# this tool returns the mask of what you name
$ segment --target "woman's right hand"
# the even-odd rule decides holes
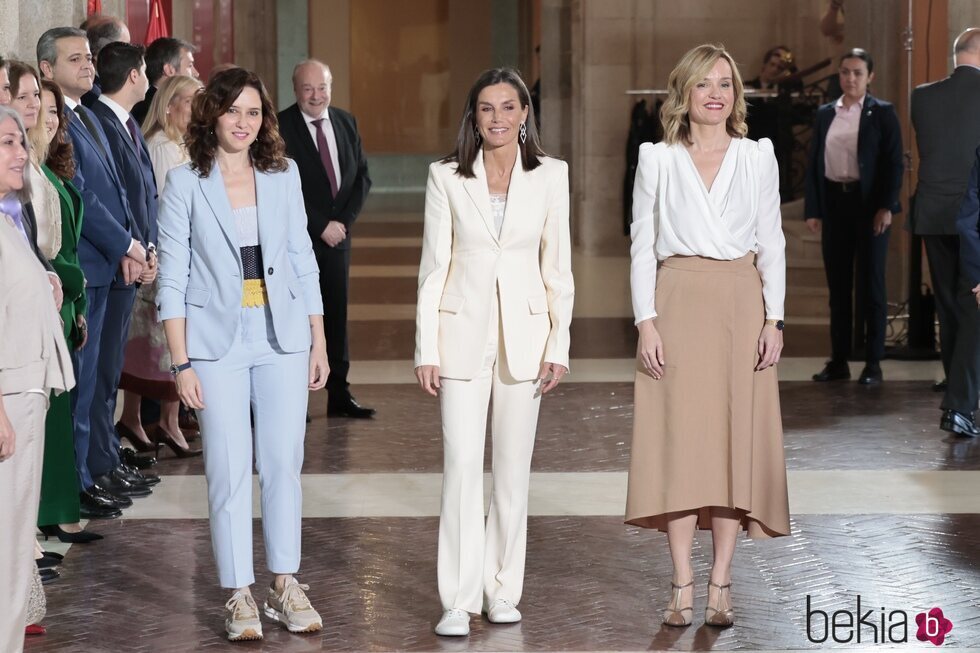
[[[419,382],[420,386],[424,391],[433,396],[437,396],[437,392],[440,388],[439,374],[440,370],[439,366],[429,365],[423,365],[415,368],[415,375]]]
[[[665,368],[664,349],[662,338],[653,323],[653,318],[640,322],[637,326],[639,334],[637,356],[644,367],[657,381],[664,375]]]
[[[7,460],[14,454],[15,448],[15,435],[13,427],[6,413],[2,408],[2,399],[0,399],[0,462]]]
[[[205,408],[201,384],[193,368],[189,368],[178,373],[176,377],[176,384],[179,396],[181,400],[188,408],[200,410]]]

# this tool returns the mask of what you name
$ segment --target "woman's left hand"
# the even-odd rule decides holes
[[[12,425],[6,413],[2,408],[2,398],[0,398],[0,462],[7,460],[15,453],[15,433]]]
[[[76,315],[76,325],[78,330],[81,335],[81,341],[76,348],[76,350],[80,350],[84,348],[88,340],[88,330],[86,318],[82,315]]]
[[[759,362],[755,368],[756,371],[760,371],[770,367],[779,362],[782,349],[783,349],[783,333],[774,326],[767,324],[763,328],[758,341],[758,351],[760,358]]]
[[[560,382],[564,375],[568,373],[568,368],[562,365],[548,362],[543,362],[538,375],[538,381],[543,382],[542,390],[542,394],[546,394],[557,386]]]
[[[874,217],[873,230],[874,235],[877,236],[882,234],[891,226],[893,213],[887,209],[879,209]]]
[[[325,344],[317,344],[315,343],[311,349],[309,367],[309,390],[316,391],[324,388],[330,371]]]

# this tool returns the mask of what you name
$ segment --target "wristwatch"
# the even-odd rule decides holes
[[[180,372],[191,368],[191,364],[189,361],[180,365],[174,364],[171,365],[170,370],[171,374],[176,378]]]
[[[780,331],[784,330],[785,324],[783,320],[766,319],[765,322],[766,325],[774,326],[778,330]]]

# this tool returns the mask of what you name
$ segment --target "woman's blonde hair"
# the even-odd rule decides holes
[[[726,130],[731,137],[744,137],[747,133],[746,115],[747,111],[744,95],[744,86],[737,66],[733,58],[722,45],[704,44],[692,49],[685,54],[670,74],[668,81],[668,96],[661,109],[660,116],[664,131],[663,141],[670,145],[677,143],[687,144],[691,142],[691,129],[689,113],[691,92],[695,85],[706,77],[719,59],[724,59],[731,65],[734,94],[734,102],[731,113],[726,122]]]
[[[179,144],[183,143],[185,135],[178,132],[175,126],[169,117],[168,111],[174,98],[188,89],[200,89],[204,87],[200,81],[192,77],[183,75],[175,75],[163,80],[152,100],[142,127],[143,134],[148,139],[156,133],[162,131],[172,141]]]

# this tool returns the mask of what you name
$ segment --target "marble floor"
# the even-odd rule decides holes
[[[723,631],[700,625],[711,556],[711,537],[699,533],[694,552],[697,579],[695,624],[683,630],[661,627],[658,616],[669,597],[670,563],[664,535],[622,525],[633,406],[634,332],[630,316],[626,248],[622,257],[575,257],[577,290],[570,377],[543,402],[532,470],[527,567],[521,624],[497,626],[475,617],[469,639],[438,638],[431,630],[439,615],[435,571],[441,464],[438,404],[413,386],[414,295],[421,228],[418,198],[373,197],[355,230],[351,287],[351,379],[358,400],[379,410],[373,421],[327,419],[324,394],[312,395],[304,471],[303,581],[325,622],[323,632],[299,637],[265,623],[265,641],[232,645],[223,640],[223,591],[217,587],[207,522],[206,490],[201,459],[178,460],[165,453],[156,470],[164,479],[151,497],[140,500],[118,520],[87,525],[107,538],[92,545],[41,544],[67,555],[60,580],[48,585],[48,635],[28,640],[27,651],[512,651],[771,650],[934,647],[916,639],[916,616],[938,606],[954,625],[943,646],[961,650],[980,649],[980,442],[949,437],[938,428],[940,397],[929,389],[942,372],[937,362],[885,361],[883,386],[868,389],[851,382],[817,385],[807,380],[822,365],[828,327],[821,319],[791,321],[786,333],[787,355],[779,368],[793,534],[773,541],[739,541],[732,579],[737,626]],[[263,569],[263,544],[256,519],[256,569]]]

